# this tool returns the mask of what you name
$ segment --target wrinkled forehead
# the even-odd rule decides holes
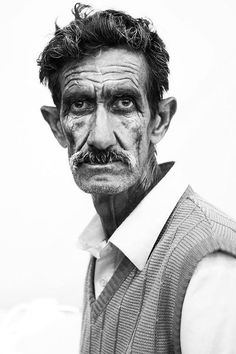
[[[100,51],[93,55],[88,56],[79,61],[75,61],[66,65],[63,69],[60,75],[60,82],[61,92],[64,93],[76,86],[86,86],[87,88],[100,90],[98,88],[105,89],[123,85],[132,87],[137,90],[142,94],[146,94],[147,72],[147,65],[143,54],[119,48],[119,49],[110,48],[110,49]]]

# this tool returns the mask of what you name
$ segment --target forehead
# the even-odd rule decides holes
[[[121,48],[111,48],[106,50],[102,50],[95,54],[84,58],[80,61],[75,61],[66,65],[63,69],[60,76],[60,81],[62,93],[76,86],[86,86],[96,90],[103,89],[107,87],[122,86],[130,86],[144,94],[146,90],[147,70],[147,65],[143,54],[134,52]]]

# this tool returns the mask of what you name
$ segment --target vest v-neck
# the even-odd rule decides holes
[[[131,261],[125,256],[124,257],[118,266],[111,278],[106,285],[103,290],[97,298],[95,296],[94,279],[96,260],[95,256],[91,258],[88,271],[89,273],[88,285],[89,291],[89,303],[90,305],[92,318],[95,320],[100,313],[104,310],[111,299],[126,278],[129,274],[135,267]]]

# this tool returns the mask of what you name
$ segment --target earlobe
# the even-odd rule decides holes
[[[171,97],[169,97],[171,98],[163,99],[159,102],[158,111],[156,115],[154,125],[152,131],[151,137],[151,141],[154,145],[158,143],[163,137],[168,129],[170,123],[172,118],[176,111],[177,107],[177,102],[175,98]]]
[[[67,142],[61,125],[59,113],[57,108],[56,107],[48,106],[42,106],[41,108],[41,112],[45,120],[46,120],[50,127],[54,135],[62,147],[67,147]]]

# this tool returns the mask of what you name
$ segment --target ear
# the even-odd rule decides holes
[[[177,108],[177,102],[175,98],[171,97],[170,98],[164,99],[161,100],[158,107],[158,111],[155,118],[154,124],[152,128],[151,137],[151,141],[154,145],[156,144],[162,139],[166,132],[169,126],[171,119],[175,113]]]
[[[66,148],[67,146],[67,142],[61,125],[59,112],[57,108],[56,107],[48,106],[42,106],[41,108],[41,112],[44,118],[47,122],[49,125],[54,135],[62,147]]]

